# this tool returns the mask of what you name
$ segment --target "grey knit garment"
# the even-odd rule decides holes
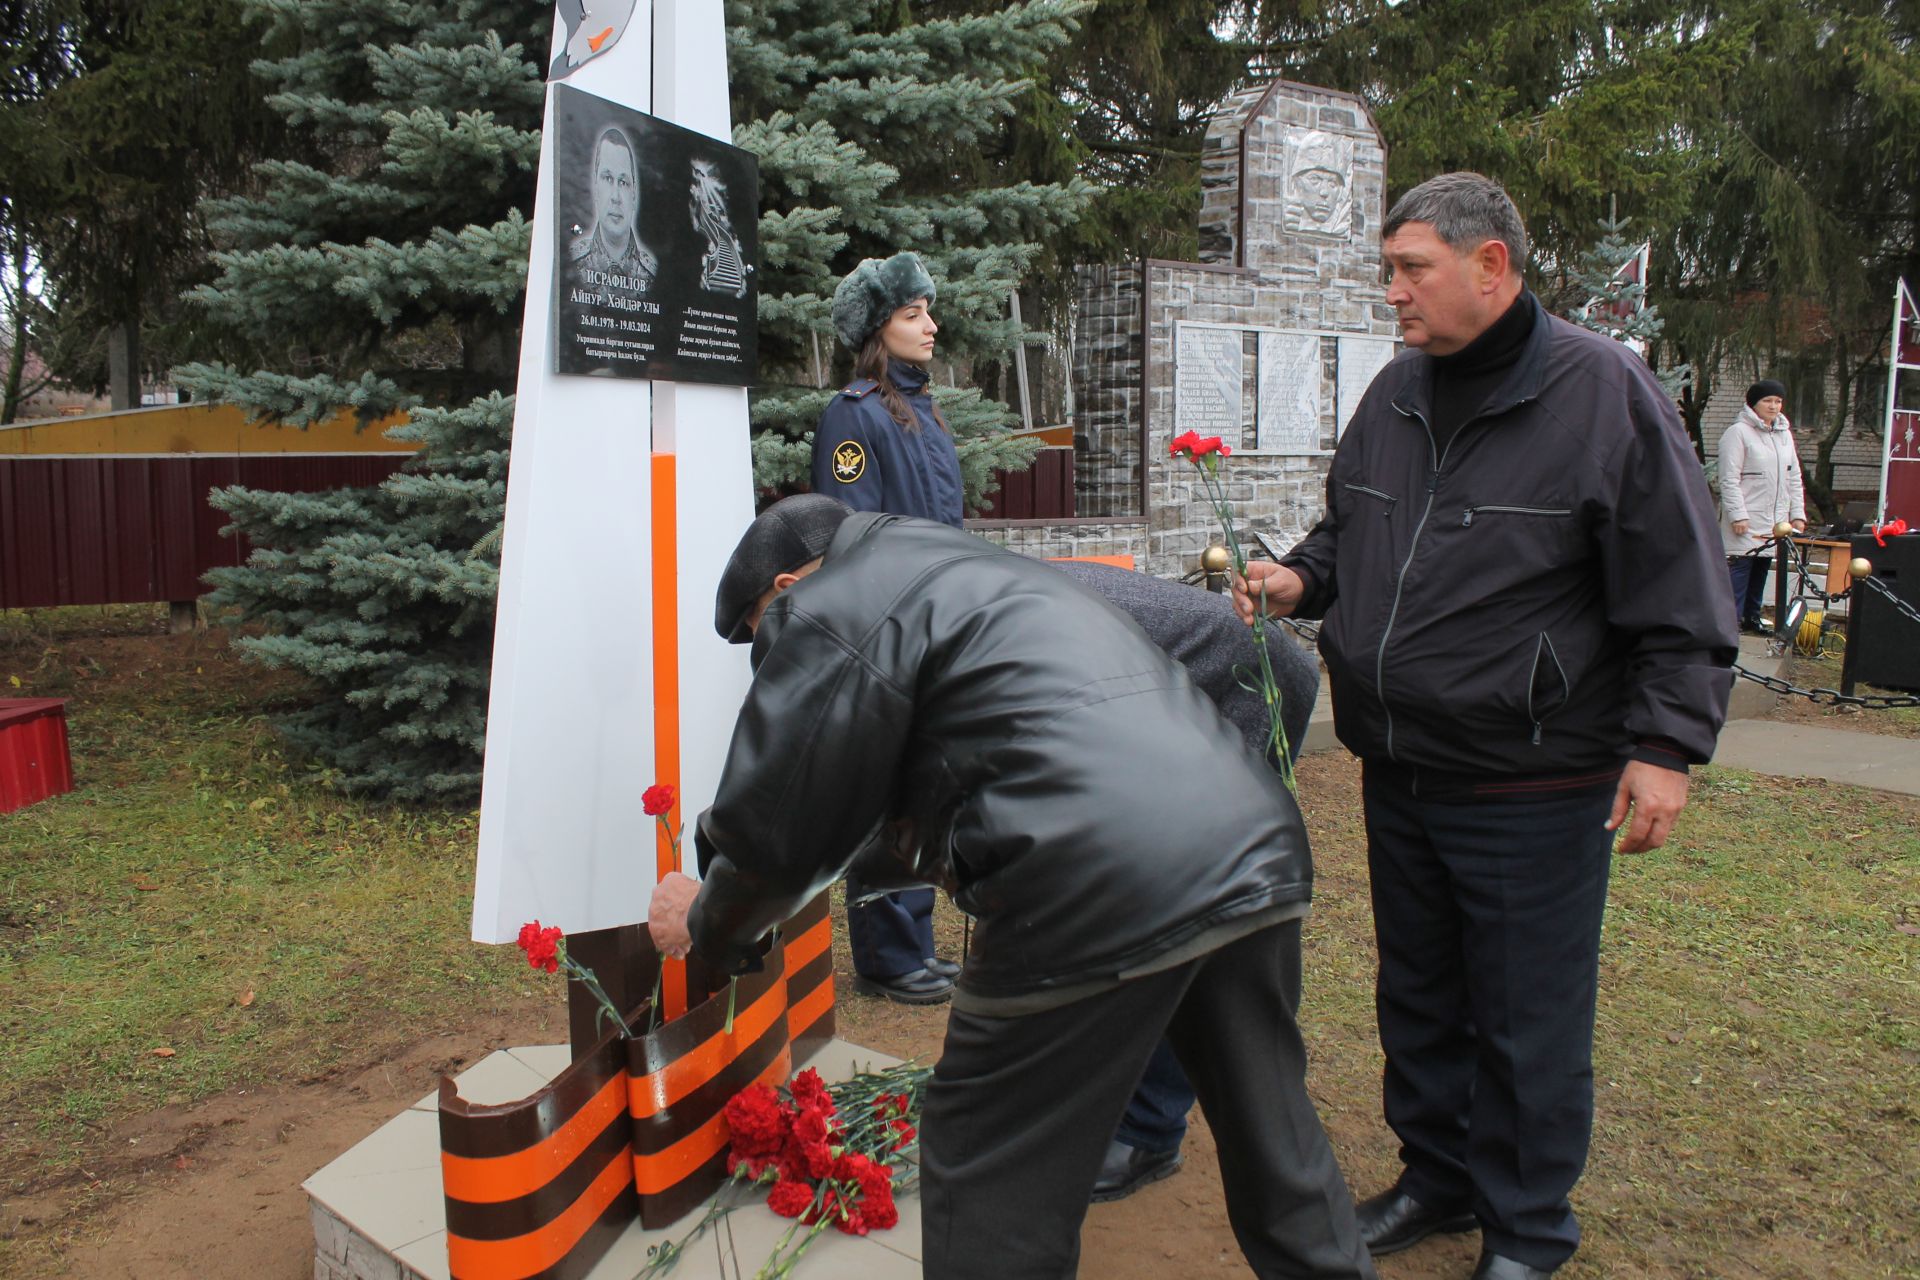
[[[1224,715],[1242,734],[1250,750],[1263,753],[1270,729],[1262,697],[1241,683],[1257,685],[1257,661],[1250,628],[1235,613],[1228,595],[1107,565],[1063,561],[1056,566],[1127,613],[1167,655],[1184,665],[1194,683],[1214,701]],[[1310,721],[1319,682],[1318,661],[1295,643],[1284,626],[1275,621],[1265,628],[1268,651],[1282,695],[1282,719],[1291,755],[1297,759]]]

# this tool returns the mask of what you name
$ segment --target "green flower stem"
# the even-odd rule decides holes
[[[1282,713],[1282,699],[1266,642],[1265,627],[1267,621],[1265,589],[1263,584],[1251,629],[1259,669],[1257,690],[1266,706],[1269,720],[1268,752],[1275,758],[1282,779],[1289,791],[1297,796],[1297,788]],[[1226,497],[1219,479],[1220,458],[1217,453],[1192,458],[1210,502],[1221,522],[1227,546],[1237,575],[1245,581],[1248,563],[1241,546],[1234,523],[1232,506]]]
[[[731,1034],[733,1029],[737,998],[737,989],[739,978],[729,978],[728,1000],[726,1017],[723,1029],[724,1033]]]
[[[609,1018],[624,1038],[629,1034],[624,1016],[601,985],[593,971],[573,960],[562,947],[560,954],[560,963],[567,976],[580,982],[596,1000],[600,1007],[597,1013],[597,1019]]]

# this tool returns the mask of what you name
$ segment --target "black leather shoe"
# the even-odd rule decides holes
[[[1510,1258],[1484,1251],[1470,1280],[1546,1280],[1552,1273],[1552,1269],[1539,1269]]]
[[[1372,1255],[1382,1256],[1403,1250],[1434,1234],[1467,1232],[1479,1225],[1472,1213],[1463,1209],[1437,1210],[1424,1205],[1403,1192],[1396,1186],[1357,1204],[1355,1210],[1361,1238]]]
[[[928,972],[951,979],[957,978],[961,972],[962,968],[961,964],[946,960],[937,956],[928,958],[925,962],[925,967]]]
[[[855,975],[854,989],[861,994],[883,997],[894,1002],[913,1005],[924,1005],[941,1003],[951,998],[954,986],[953,978],[923,968],[885,979]]]
[[[1179,1148],[1165,1152],[1149,1152],[1133,1147],[1116,1139],[1111,1141],[1102,1168],[1091,1193],[1090,1202],[1097,1203],[1116,1201],[1127,1197],[1144,1186],[1171,1176],[1178,1171],[1184,1160]]]

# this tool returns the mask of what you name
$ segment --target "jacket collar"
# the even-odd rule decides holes
[[[1553,319],[1530,290],[1522,290],[1522,305],[1530,306],[1534,313],[1533,326],[1521,355],[1509,369],[1506,376],[1470,421],[1502,414],[1537,397],[1545,375],[1552,338],[1551,326]],[[1408,379],[1392,398],[1392,404],[1400,412],[1430,423],[1435,360],[1424,353],[1417,353]]]
[[[1740,421],[1757,431],[1770,434],[1790,429],[1790,423],[1784,413],[1779,414],[1771,425],[1762,421],[1749,405],[1741,410]]]
[[[895,358],[889,357],[887,368],[887,375],[903,394],[914,395],[924,391],[929,380],[929,372],[925,367]]]

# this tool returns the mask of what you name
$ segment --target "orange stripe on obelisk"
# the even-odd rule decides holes
[[[680,710],[679,703],[676,457],[671,453],[655,452],[652,456],[652,584],[655,783],[674,787],[676,800],[667,822],[677,827],[683,822],[680,794]],[[669,1019],[682,1015],[688,1006],[685,963],[667,960],[662,979],[662,1014]],[[665,828],[656,824],[656,881],[675,869],[672,843]]]

